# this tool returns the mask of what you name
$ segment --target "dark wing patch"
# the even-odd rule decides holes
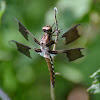
[[[76,48],[74,49],[69,49],[67,52],[67,56],[69,59],[69,61],[73,61],[84,56],[85,55],[82,55],[81,49],[84,49],[82,48]]]
[[[16,48],[17,50],[25,55],[30,58],[31,58],[30,52],[29,51],[31,48],[29,46],[25,45],[13,40],[9,41],[9,44]]]
[[[34,40],[37,44],[41,45],[40,44],[40,43],[34,36],[34,35],[29,32],[18,19],[14,18],[18,23],[19,27],[19,30],[22,35],[23,35],[26,40],[31,42],[33,43]],[[31,41],[30,40],[31,38]]]
[[[65,41],[67,41],[65,43],[66,45],[74,41],[81,36],[79,35],[77,27],[82,24],[77,24],[77,25],[73,27],[63,34],[62,37],[65,37]]]

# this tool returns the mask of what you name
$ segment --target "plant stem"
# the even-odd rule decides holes
[[[50,79],[50,83],[51,91],[51,100],[55,100],[55,92],[51,82],[51,81]]]
[[[58,41],[59,30],[58,29],[58,25],[56,15],[57,11],[58,13],[56,6],[54,9],[54,13],[55,23],[56,27],[55,28],[56,32],[55,30],[56,35],[55,39],[55,43],[53,47],[53,50],[56,50],[56,46]],[[52,87],[51,79],[50,81],[51,93],[51,100],[55,100],[55,93],[53,85]],[[53,57],[53,62],[54,60],[54,55]]]
[[[56,50],[56,44],[57,46],[59,32],[58,28],[58,24],[57,20],[56,13],[58,13],[57,8],[55,6],[54,11],[55,22],[56,28],[55,26],[56,30],[55,28],[56,32],[55,43],[53,49],[54,50]],[[54,55],[53,58],[54,60]]]

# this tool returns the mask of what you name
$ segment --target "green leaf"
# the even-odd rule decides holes
[[[94,74],[89,77],[93,78],[98,82],[100,82],[100,69],[98,70],[94,73],[92,73]]]
[[[89,92],[94,94],[99,93],[100,93],[100,69],[98,70],[91,75],[90,77],[95,79],[94,80],[92,83],[91,87],[88,88],[88,90]]]

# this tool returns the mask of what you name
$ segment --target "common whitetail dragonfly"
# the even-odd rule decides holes
[[[47,25],[42,28],[43,32],[45,32],[45,33],[41,39],[40,43],[37,39],[36,39],[34,35],[29,32],[22,24],[19,20],[15,18],[16,22],[17,21],[19,29],[20,32],[27,41],[29,41],[29,38],[32,38],[33,41],[40,46],[40,49],[39,49],[32,47],[28,46],[13,40],[9,41],[11,43],[9,44],[14,44],[15,47],[16,45],[17,50],[27,56],[27,57],[32,58],[31,55],[30,50],[34,51],[38,53],[44,57],[47,63],[50,74],[50,77],[52,85],[54,88],[55,80],[55,74],[53,64],[53,60],[52,56],[53,54],[55,55],[59,53],[63,53],[67,54],[67,56],[69,60],[69,61],[73,61],[84,56],[82,54],[81,52],[81,49],[85,49],[83,48],[78,48],[63,50],[51,50],[51,46],[56,43],[55,42],[52,38],[54,31],[52,31],[52,27],[49,25]],[[63,34],[62,37],[66,38],[65,39],[65,43],[66,45],[71,43],[73,42],[81,36],[79,35],[77,27],[81,25],[79,24],[77,24],[77,25],[73,27]]]

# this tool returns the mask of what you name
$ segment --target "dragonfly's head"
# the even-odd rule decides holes
[[[52,27],[49,25],[47,25],[43,27],[42,30],[47,33],[50,34],[52,31]]]

